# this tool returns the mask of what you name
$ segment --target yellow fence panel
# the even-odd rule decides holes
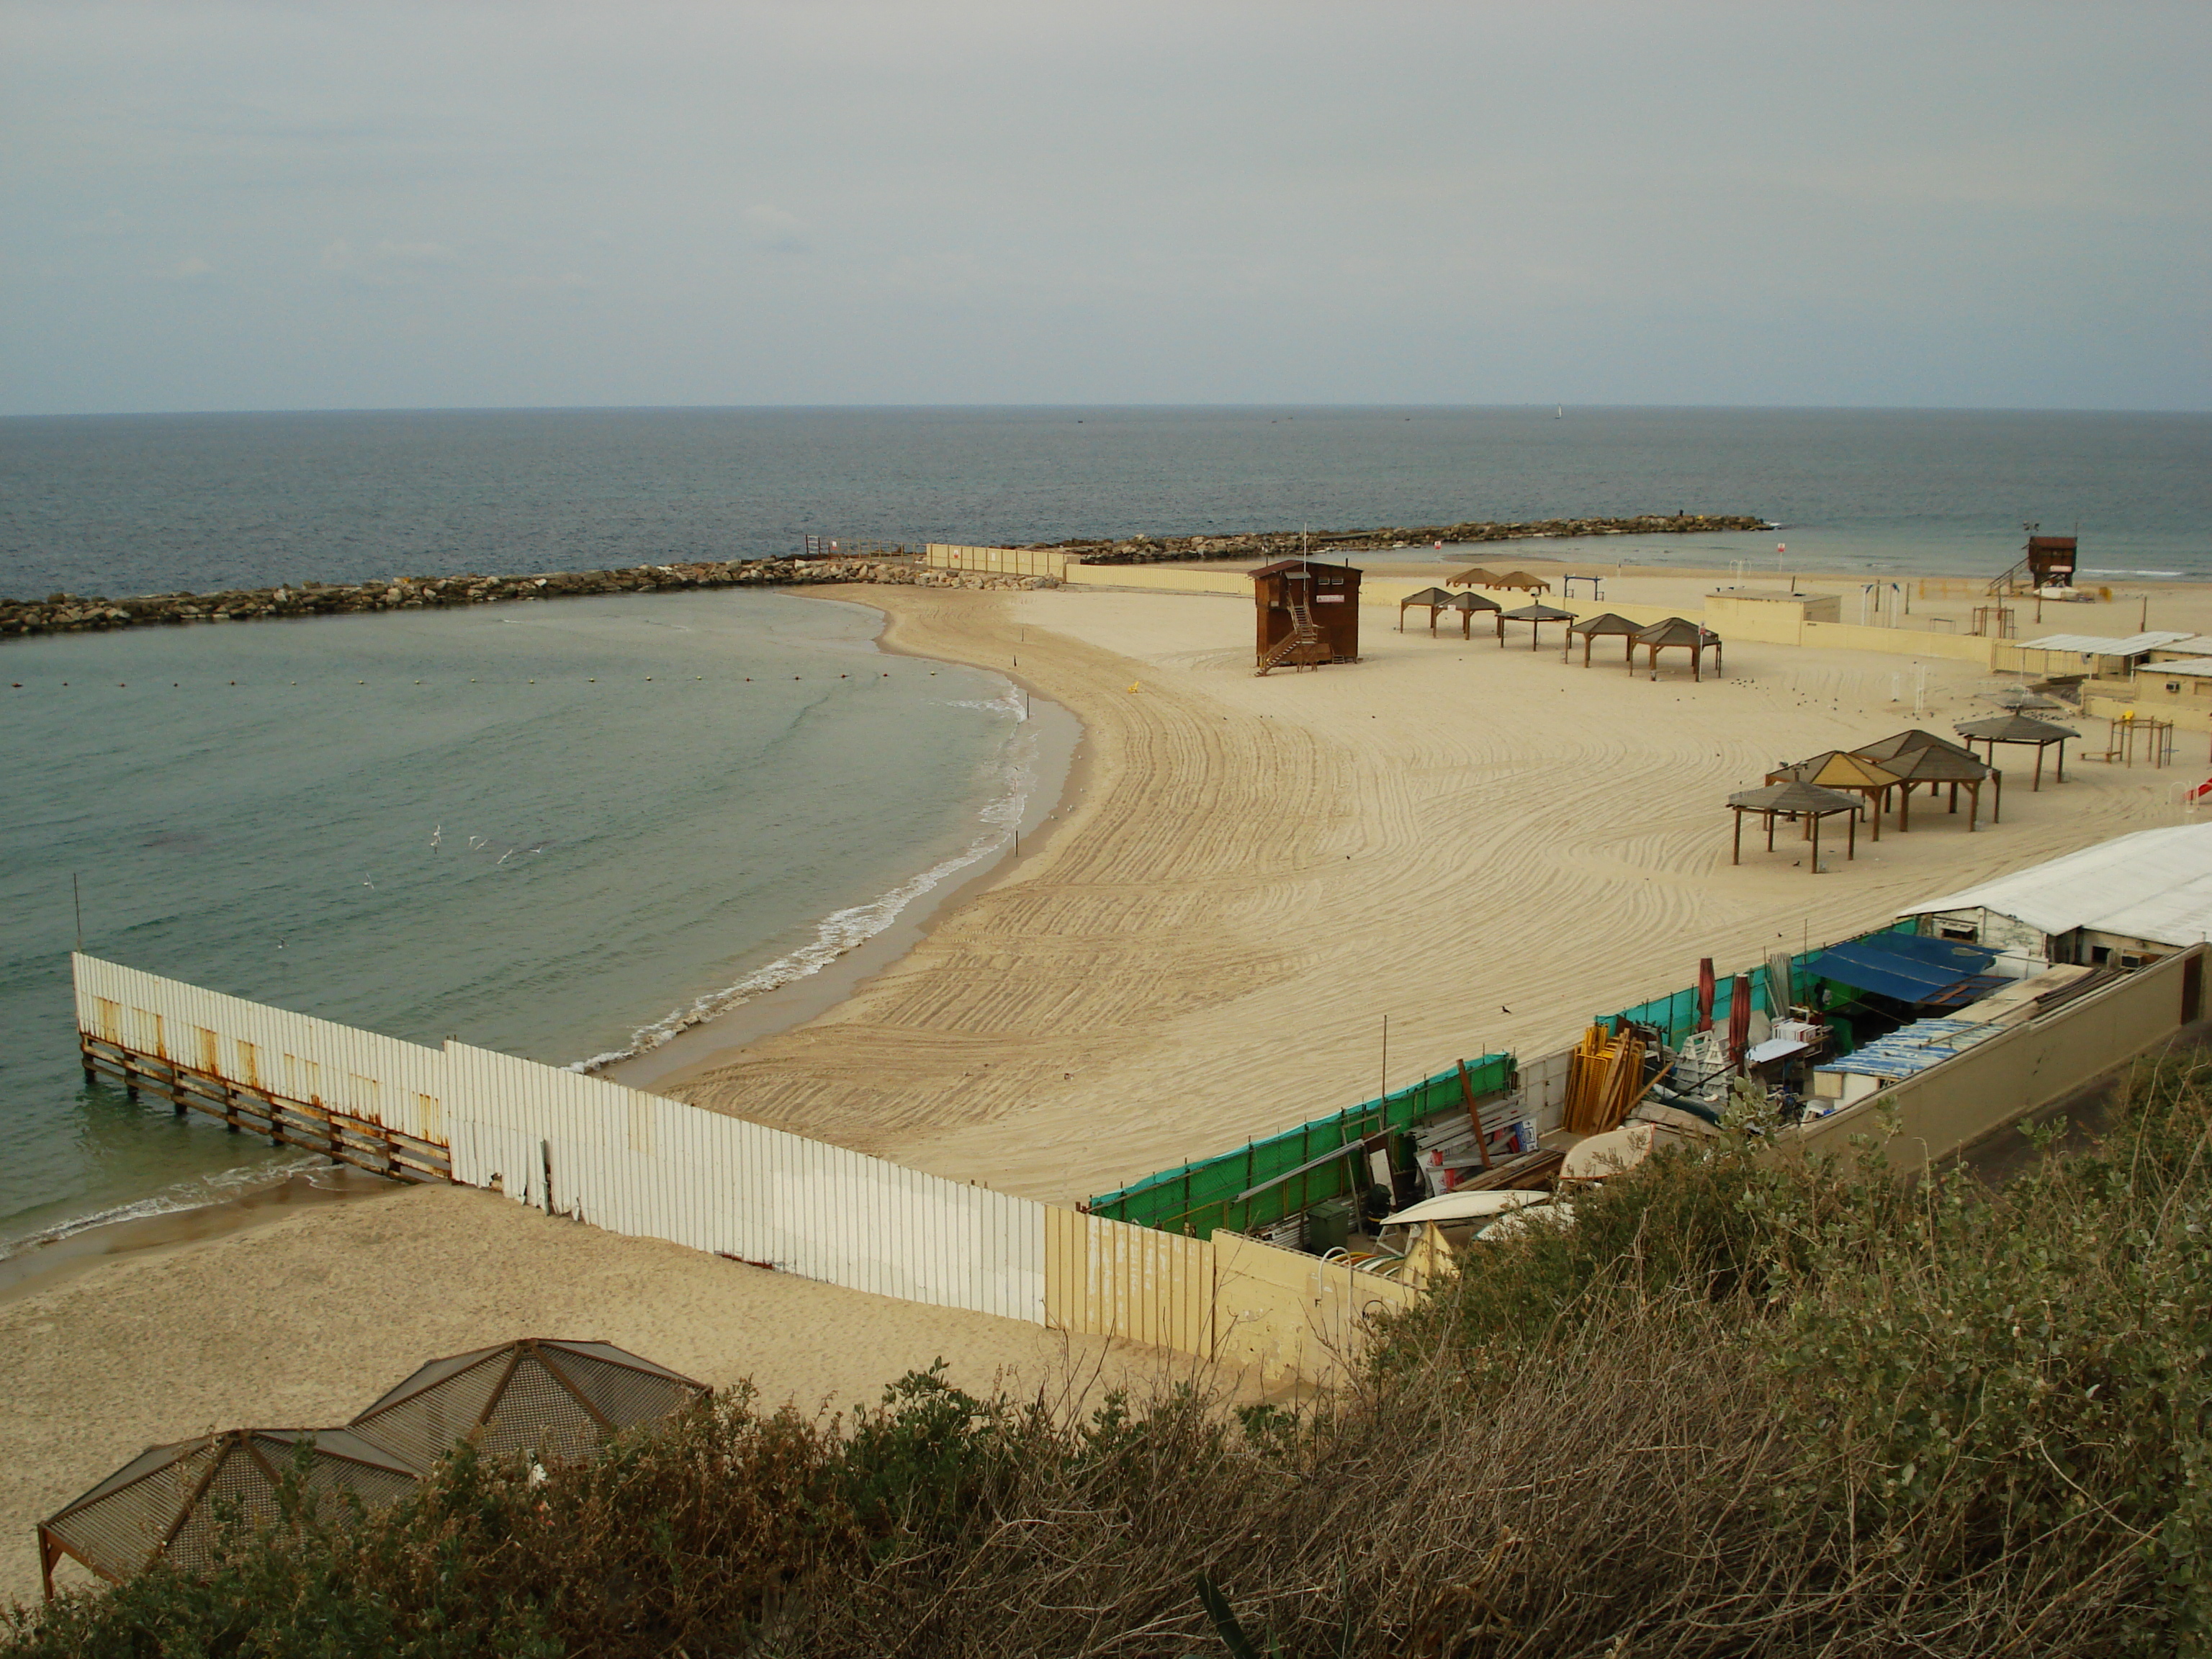
[[[1104,1335],[1210,1358],[1213,1345],[1213,1253],[1209,1242],[1051,1206],[1046,1211],[1046,1323],[1073,1334]]]

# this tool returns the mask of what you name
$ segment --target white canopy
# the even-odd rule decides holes
[[[2023,921],[2047,936],[2081,928],[2180,947],[2212,938],[2212,822],[2135,832],[1899,911],[1901,918],[1980,908]]]

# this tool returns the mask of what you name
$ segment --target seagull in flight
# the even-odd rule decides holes
[[[376,885],[372,879],[365,878],[362,885],[373,890]]]
[[[441,840],[442,825],[441,822],[434,830],[430,841],[431,850],[434,853],[440,848]]]

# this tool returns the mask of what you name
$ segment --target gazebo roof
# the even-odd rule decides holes
[[[1995,692],[1982,694],[1982,699],[2014,711],[2026,710],[2056,711],[2063,709],[2068,706],[2059,701],[2024,687],[2008,687]]]
[[[1978,781],[1990,778],[1992,769],[1978,757],[1970,757],[1949,744],[1936,744],[1905,750],[1886,763],[1884,767],[1900,780],[1906,782]]]
[[[1452,608],[1464,611],[1498,611],[1502,610],[1498,603],[1485,596],[1468,591],[1451,596],[1449,602]]]
[[[2017,713],[1955,724],[1954,729],[1966,737],[1990,741],[2043,744],[2080,736],[2078,732]]]
[[[1575,613],[1553,608],[1538,602],[1502,614],[1506,620],[1549,621],[1571,621],[1575,619]]]
[[[1887,787],[1899,781],[1896,772],[1846,750],[1829,750],[1782,769],[1788,781],[1802,781],[1828,788],[1879,789]]]
[[[1869,744],[1858,746],[1851,753],[1886,764],[1911,750],[1932,746],[1978,762],[1978,758],[1963,745],[1926,731],[1916,728],[1899,732]]]
[[[1614,613],[1603,613],[1593,617],[1577,620],[1570,625],[1569,632],[1595,635],[1635,635],[1641,631],[1640,625]]]
[[[494,1454],[528,1449],[545,1456],[576,1455],[619,1430],[673,1413],[709,1392],[705,1385],[605,1342],[523,1338],[498,1346],[431,1361],[359,1413],[348,1427],[417,1468],[427,1470],[464,1438]]]
[[[1727,803],[1730,807],[1764,811],[1825,815],[1840,811],[1860,810],[1863,803],[1856,796],[1801,781],[1790,781],[1730,795]]]
[[[1498,579],[1494,574],[1481,567],[1474,567],[1447,578],[1448,585],[1464,586],[1496,586]]]
[[[1495,579],[1490,585],[1495,586],[1517,586],[1549,588],[1551,584],[1548,580],[1521,569],[1516,569]]]
[[[1418,605],[1440,608],[1452,602],[1453,596],[1441,588],[1431,587],[1409,595],[1400,601],[1401,610]]]
[[[1683,617],[1668,617],[1637,631],[1638,641],[1649,645],[1668,646],[1702,646],[1719,643],[1719,635]]]
[[[371,1504],[392,1502],[416,1486],[416,1471],[390,1452],[347,1429],[240,1429],[148,1449],[40,1524],[42,1534],[103,1576],[121,1582],[164,1555],[190,1572],[210,1567],[234,1504],[239,1518],[252,1527],[270,1526],[280,1517],[277,1488],[297,1459],[304,1458],[304,1494],[315,1513],[332,1519],[343,1510],[338,1492],[355,1492]]]

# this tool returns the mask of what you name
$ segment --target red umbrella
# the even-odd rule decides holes
[[[1748,1045],[1753,1000],[1752,981],[1747,975],[1739,975],[1733,981],[1728,1046],[1730,1064],[1741,1066]]]
[[[1700,960],[1698,985],[1698,1020],[1695,1029],[1701,1031],[1711,1030],[1716,994],[1716,979],[1712,959],[1705,958]]]

